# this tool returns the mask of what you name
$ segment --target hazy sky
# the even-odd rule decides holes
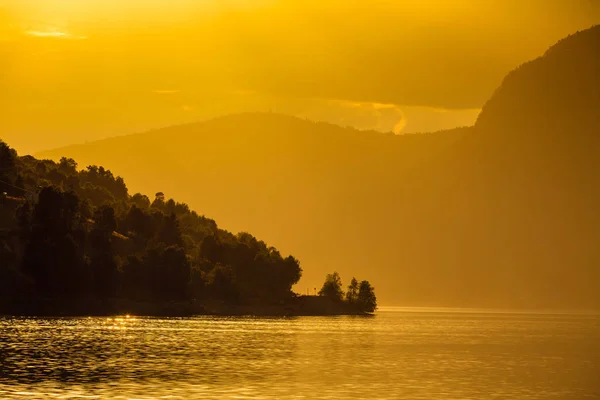
[[[238,111],[272,110],[361,127],[402,132],[426,131],[473,123],[479,110],[507,72],[522,63],[537,56],[562,37],[600,22],[600,0],[371,0],[0,0],[0,136],[23,153]]]

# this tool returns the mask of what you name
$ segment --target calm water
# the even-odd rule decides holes
[[[600,399],[600,317],[592,315],[554,315],[469,312],[414,312],[386,310],[373,317],[228,318],[161,319],[139,318],[0,319],[0,399],[27,398],[218,399],[280,399],[284,398],[361,399]]]

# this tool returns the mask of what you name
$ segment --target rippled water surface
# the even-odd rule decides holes
[[[172,398],[191,399],[229,398],[386,399],[600,399],[600,317],[592,315],[566,315],[469,312],[425,312],[385,310],[372,317],[229,318],[206,317],[187,319],[124,318],[0,319],[0,399],[27,398],[105,398],[138,399]]]

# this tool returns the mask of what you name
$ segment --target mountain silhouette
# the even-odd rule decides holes
[[[563,39],[546,51],[544,55],[521,66],[508,74],[500,86],[485,105],[476,123],[476,127],[495,131],[502,130],[507,134],[527,130],[529,135],[555,133],[569,130],[573,134],[581,134],[591,131],[597,132],[600,115],[595,111],[600,101],[600,24],[587,30],[578,32]],[[539,128],[549,128],[544,132]]]
[[[366,132],[274,114],[240,114],[195,124],[177,126],[48,151],[39,155],[48,158],[73,157],[82,165],[101,164],[127,178],[132,191],[161,192],[184,200],[230,230],[248,230],[301,259],[304,272],[303,285],[315,287],[326,271],[337,270],[344,276],[359,275],[368,270],[382,303],[461,306],[600,308],[597,290],[600,279],[600,192],[597,179],[600,168],[600,45],[600,26],[566,37],[538,58],[510,72],[485,106],[475,126],[427,134],[399,135]]]

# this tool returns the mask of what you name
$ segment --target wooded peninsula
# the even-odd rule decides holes
[[[140,193],[130,195],[124,180],[101,166],[90,165],[81,171],[73,159],[63,157],[59,162],[18,155],[16,151],[0,140],[0,314],[17,315],[108,315],[121,314],[182,316],[207,314],[218,315],[328,315],[372,313],[377,307],[374,291],[369,282],[353,279],[345,296],[338,273],[329,274],[318,296],[301,296],[291,290],[303,274],[299,261],[291,255],[285,257],[275,248],[245,232],[234,234],[218,228],[214,220],[205,217],[159,192],[152,199]]]

